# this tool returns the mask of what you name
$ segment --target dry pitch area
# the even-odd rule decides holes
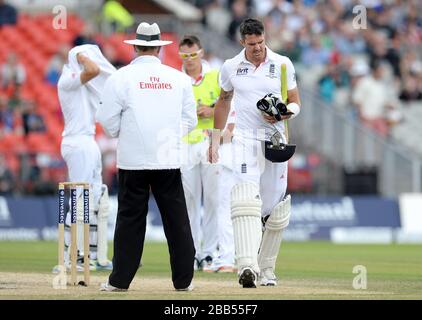
[[[176,292],[172,287],[170,280],[156,277],[138,276],[127,293],[105,293],[99,291],[100,283],[106,280],[107,274],[92,276],[90,287],[79,287],[68,286],[64,289],[53,289],[54,274],[1,272],[0,277],[0,298],[5,299],[139,299],[146,300],[151,299],[155,300],[168,299],[233,299],[237,300],[254,299],[355,299],[394,298],[394,292],[381,292],[370,290],[354,290],[351,285],[348,289],[346,283],[332,282],[331,283],[306,280],[283,280],[283,283],[276,287],[259,287],[255,289],[243,289],[237,284],[235,276],[232,280],[212,279],[198,279],[194,280],[195,288],[193,292]],[[422,292],[419,297],[422,298]]]
[[[53,284],[56,276],[50,272],[56,258],[56,244],[52,242],[0,242],[0,299],[117,299],[166,300],[170,299],[191,300],[200,299],[221,300],[225,299],[236,300],[285,299],[293,300],[304,299],[422,299],[422,249],[415,245],[335,245],[324,242],[300,243],[285,243],[282,248],[277,266],[277,272],[280,278],[279,287],[259,287],[255,289],[244,289],[238,286],[236,274],[208,274],[197,272],[194,279],[195,290],[191,292],[175,292],[171,284],[167,248],[163,243],[147,243],[144,251],[143,266],[139,271],[129,291],[125,293],[107,293],[99,291],[99,284],[107,280],[108,272],[91,272],[91,283],[90,287],[76,287],[68,286],[64,289],[54,289]],[[352,272],[355,265],[364,265],[367,271],[367,289],[361,290],[354,289],[352,283],[357,274]],[[81,273],[78,280],[82,280]]]

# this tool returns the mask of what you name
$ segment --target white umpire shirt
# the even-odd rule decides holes
[[[196,102],[194,97],[190,78],[181,72],[168,66],[162,64],[156,56],[140,56],[132,61],[129,65],[121,68],[108,79],[105,86],[103,98],[103,105],[99,107],[96,116],[98,121],[110,137],[118,137],[117,158],[117,168],[131,170],[168,169],[180,169],[182,155],[181,148],[181,139],[183,135],[191,131],[197,125]]]
[[[234,91],[233,100],[233,105],[236,111],[235,130],[235,135],[262,140],[258,134],[257,130],[264,129],[267,134],[275,133],[274,126],[265,121],[261,113],[256,106],[256,102],[265,96],[266,94],[271,93],[281,96],[281,65],[286,63],[287,75],[287,87],[289,91],[296,87],[296,82],[294,66],[288,57],[277,54],[266,47],[266,57],[264,62],[257,67],[246,59],[245,52],[245,48],[234,58],[226,60],[220,70],[220,87],[225,91]],[[284,132],[284,125],[283,121],[279,121],[275,125],[278,131]]]

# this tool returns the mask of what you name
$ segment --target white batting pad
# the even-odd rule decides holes
[[[287,227],[289,223],[290,214],[291,208],[291,196],[287,195],[272,211],[268,219],[265,224],[265,229],[263,234],[262,241],[258,257],[259,266],[261,270],[268,268],[272,268],[274,270],[276,261],[278,254],[282,238],[282,233],[283,229]]]
[[[257,184],[250,182],[244,182],[233,186],[231,193],[231,216],[233,224],[233,228],[235,244],[236,262],[239,271],[243,269],[243,268],[248,266],[253,268],[255,272],[259,273],[259,270],[257,258],[262,235],[261,226],[261,212],[262,202],[259,193],[259,187]]]

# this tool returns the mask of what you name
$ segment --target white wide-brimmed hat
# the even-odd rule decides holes
[[[159,46],[163,46],[173,43],[171,41],[160,40],[161,33],[159,27],[156,23],[150,24],[143,22],[139,24],[136,33],[136,39],[124,40],[124,43],[141,46],[153,46],[151,47]]]

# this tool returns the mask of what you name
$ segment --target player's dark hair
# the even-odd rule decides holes
[[[195,45],[196,44],[201,50],[202,48],[202,46],[200,42],[199,38],[193,35],[185,35],[182,40],[181,40],[179,44],[179,48],[182,46],[188,46],[189,48]]]
[[[256,19],[248,18],[243,21],[240,26],[240,31],[241,39],[245,39],[246,34],[247,35],[260,35],[264,34],[264,26],[262,22]]]

